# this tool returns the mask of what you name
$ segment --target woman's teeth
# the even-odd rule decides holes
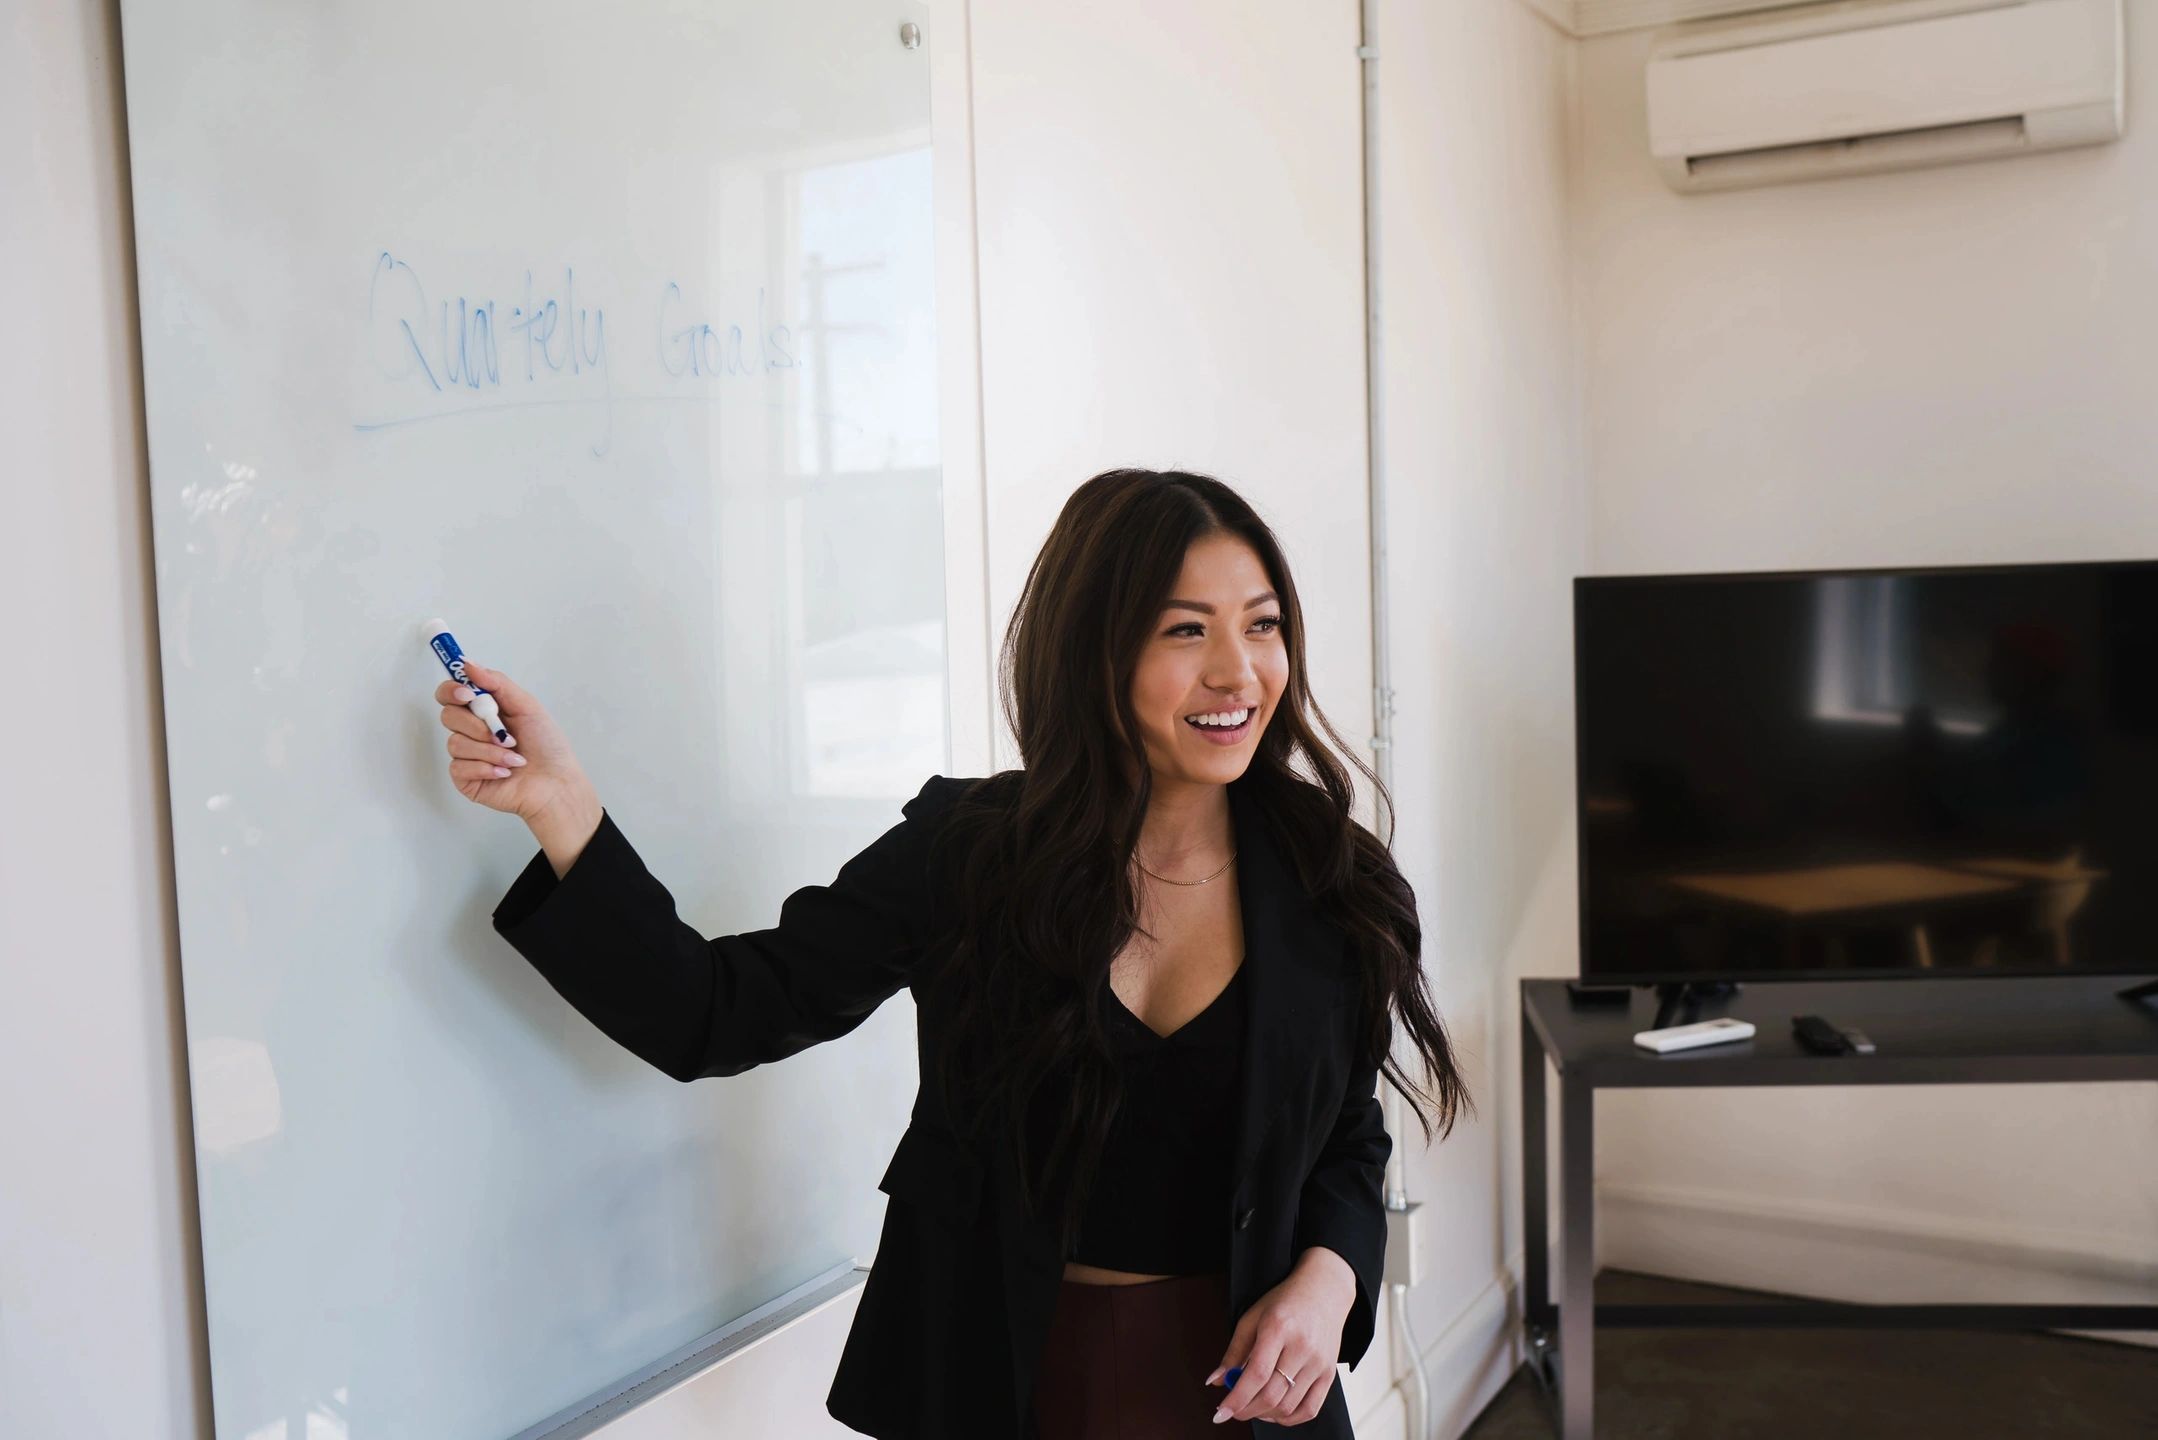
[[[1227,730],[1236,729],[1248,721],[1252,712],[1248,707],[1238,710],[1185,717],[1187,723],[1201,728]]]

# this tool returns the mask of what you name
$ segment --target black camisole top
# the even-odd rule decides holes
[[[1106,1023],[1126,1076],[1124,1098],[1109,1133],[1069,1260],[1094,1266],[1155,1275],[1225,1273],[1228,1267],[1231,1150],[1248,1010],[1245,995],[1245,967],[1241,965],[1212,1003],[1166,1038],[1155,1033],[1108,990]]]

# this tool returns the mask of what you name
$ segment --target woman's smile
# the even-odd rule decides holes
[[[1232,709],[1208,712],[1200,716],[1185,716],[1185,724],[1196,732],[1208,743],[1219,746],[1230,746],[1240,743],[1255,731],[1258,712],[1257,706],[1244,706]],[[1234,724],[1222,723],[1234,719]]]

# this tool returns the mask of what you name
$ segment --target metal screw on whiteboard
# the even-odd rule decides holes
[[[899,37],[904,48],[911,50],[919,48],[921,41],[920,26],[915,22],[909,21],[902,24],[899,30]]]

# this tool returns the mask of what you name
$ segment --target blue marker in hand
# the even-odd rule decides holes
[[[466,673],[463,653],[442,619],[437,618],[426,621],[423,628],[431,649],[456,683],[474,692],[474,697],[467,706],[488,726],[496,741],[507,744],[515,743],[502,723],[498,704],[492,695],[469,678]]]

